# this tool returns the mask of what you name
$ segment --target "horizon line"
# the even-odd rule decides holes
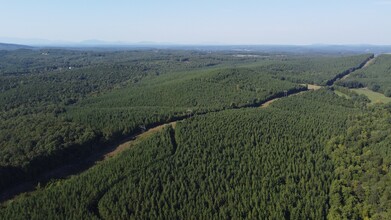
[[[96,42],[92,43],[87,40],[76,42],[67,42],[59,43],[61,42],[45,43],[18,43],[12,42],[0,41],[0,44],[18,45],[22,46],[39,47],[70,47],[74,46],[91,47],[115,47],[138,46],[170,46],[174,47],[179,46],[214,46],[218,47],[231,46],[287,46],[306,47],[317,46],[321,47],[334,46],[346,46],[353,47],[372,46],[376,47],[387,46],[385,47],[391,46],[391,44],[383,44],[361,43],[319,43],[299,44],[277,43],[229,43],[184,43],[162,42],[145,41],[131,43],[129,42],[112,42],[106,41]]]

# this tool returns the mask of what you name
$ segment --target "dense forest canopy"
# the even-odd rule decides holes
[[[339,82],[338,84],[344,86],[351,88],[356,88],[367,87],[373,91],[382,93],[387,96],[391,98],[391,55],[380,55],[375,59],[366,67],[358,71],[351,75],[347,78]]]
[[[0,209],[0,217],[6,219],[99,219],[158,218],[339,219],[387,219],[391,217],[390,174],[391,108],[386,105],[368,105],[368,99],[346,88],[333,85],[348,86],[355,80],[370,88],[373,83],[379,83],[378,91],[386,93],[388,56],[380,56],[369,62],[374,55],[368,54],[357,55],[305,54],[186,50],[149,50],[99,51],[48,49],[43,50],[22,49],[13,51],[0,51],[0,192],[5,193],[14,185],[28,181],[38,181],[40,176],[54,169],[85,160],[112,145],[154,126],[177,120],[176,127],[168,126],[118,155],[69,178],[38,185],[37,190],[3,203]],[[315,91],[309,91],[306,84],[316,84],[325,87]],[[257,108],[269,100],[275,101],[269,107]]]

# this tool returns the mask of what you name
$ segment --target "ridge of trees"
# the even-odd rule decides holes
[[[355,72],[347,78],[343,80],[337,82],[338,85],[344,86],[350,88],[361,88],[366,87],[376,92],[384,93],[383,94],[388,97],[391,97],[391,55],[384,55],[379,56],[375,58],[374,62],[367,66],[367,67]]]

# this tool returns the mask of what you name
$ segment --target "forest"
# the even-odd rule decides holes
[[[23,49],[12,51],[0,51],[0,193],[7,193],[13,186],[32,181],[36,189],[2,201],[0,208],[0,219],[391,219],[390,173],[391,159],[391,104],[369,104],[368,98],[349,89],[357,81],[369,89],[387,94],[387,66],[389,55],[375,57],[371,54],[309,54],[221,51],[144,49],[140,50],[102,50]],[[113,157],[99,162],[70,176],[41,182],[41,176],[55,169],[85,160],[111,146],[153,127],[176,121],[175,126],[169,125]],[[322,86],[314,92],[306,84]],[[260,108],[265,102],[273,100],[270,106]]]
[[[356,73],[352,74],[347,78],[337,83],[340,85],[350,88],[358,88],[367,87],[373,91],[382,93],[388,97],[391,97],[391,55],[384,54],[377,57],[367,67],[355,72]]]

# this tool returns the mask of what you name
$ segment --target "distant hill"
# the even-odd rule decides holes
[[[34,47],[24,45],[14,44],[0,43],[0,50],[10,50],[25,49],[33,49]]]

